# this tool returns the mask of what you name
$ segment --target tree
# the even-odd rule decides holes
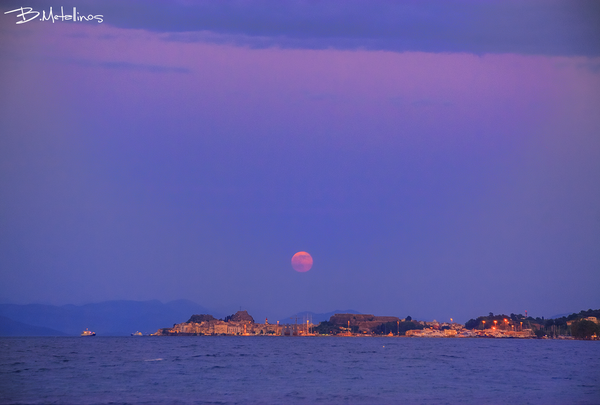
[[[465,328],[468,329],[477,329],[481,321],[481,317],[480,317],[476,319],[471,319],[465,323]]]
[[[514,322],[519,322],[521,320],[526,318],[521,314],[517,314],[511,313],[510,315],[510,319]]]
[[[315,333],[323,335],[329,335],[329,334],[333,335],[338,334],[340,331],[340,327],[328,321],[324,321],[322,322],[321,322],[313,329]]]
[[[582,339],[589,340],[594,335],[600,335],[600,327],[595,323],[591,321],[585,320],[575,321],[571,326],[571,330],[572,336],[578,339]]]
[[[391,332],[393,333],[396,332],[397,326],[396,322],[386,322],[388,323],[383,323],[377,326],[373,331],[376,335],[377,334],[385,335]],[[393,326],[393,331],[392,329]]]
[[[202,314],[198,315],[192,315],[191,318],[185,323],[201,323],[207,321],[215,320],[215,319],[212,315],[206,314]]]
[[[405,321],[403,322],[388,322],[377,326],[374,330],[374,334],[387,334],[391,332],[394,334],[398,333],[401,335],[405,335],[407,330],[419,329],[423,329],[424,327],[416,322],[410,321]]]

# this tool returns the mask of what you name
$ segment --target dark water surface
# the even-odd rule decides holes
[[[5,404],[367,404],[600,404],[600,342],[535,340],[396,338],[283,337],[38,337],[34,338],[0,338],[0,403]]]

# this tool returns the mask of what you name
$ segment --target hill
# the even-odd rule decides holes
[[[16,321],[0,315],[0,336],[13,336],[17,337],[28,336],[67,336],[67,334],[57,330],[49,328],[29,325],[21,322]]]
[[[79,335],[86,327],[95,332],[100,336],[123,336],[138,331],[145,333],[155,332],[159,328],[179,322],[185,322],[191,314],[204,313],[210,313],[210,310],[188,300],[180,300],[164,303],[157,300],[147,301],[134,301],[122,300],[120,301],[109,301],[78,306],[72,305],[57,306],[37,304],[22,305],[8,304],[0,304],[0,315],[13,321],[35,327],[52,329],[68,335]],[[0,329],[0,334],[6,335]],[[6,331],[11,330],[8,325]]]

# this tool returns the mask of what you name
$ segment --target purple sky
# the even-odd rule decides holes
[[[226,314],[245,308],[258,319],[282,317],[303,310],[321,312],[351,308],[362,312],[443,320],[452,317],[460,322],[490,312],[549,316],[600,307],[600,27],[600,8],[596,2],[481,2],[299,1],[141,2],[122,0],[76,2],[81,14],[102,14],[104,22],[18,22],[17,13],[3,14],[26,3],[6,2],[0,10],[0,285],[0,302],[74,304],[116,299],[188,299]],[[309,273],[295,273],[289,261],[298,250],[311,253],[315,263]],[[72,9],[72,3],[33,3],[36,10]]]

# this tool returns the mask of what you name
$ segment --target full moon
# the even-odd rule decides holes
[[[291,260],[291,264],[295,271],[300,272],[306,272],[310,270],[313,264],[313,260],[310,254],[306,252],[302,251],[295,253]]]

